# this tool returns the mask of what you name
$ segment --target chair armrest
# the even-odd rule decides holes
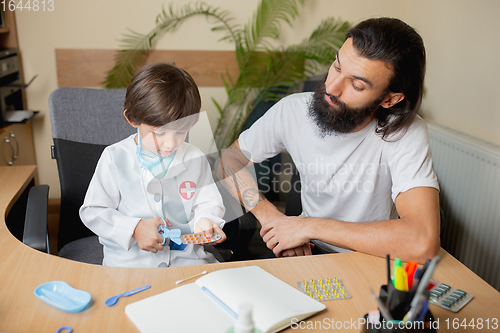
[[[50,253],[48,239],[48,226],[47,222],[48,218],[48,201],[49,185],[38,185],[31,188],[28,197],[23,236],[23,243],[33,248],[46,253]]]

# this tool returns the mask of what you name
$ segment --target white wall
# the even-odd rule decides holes
[[[468,1],[464,0],[309,0],[294,23],[293,29],[285,25],[280,43],[287,45],[297,42],[309,35],[322,19],[331,16],[355,22],[369,17],[386,16],[398,17],[415,26],[422,33],[428,52],[428,72],[426,84],[428,93],[423,105],[424,115],[441,123],[500,145],[500,138],[496,133],[500,123],[498,102],[492,98],[500,92],[497,82],[500,66],[495,60],[499,55],[500,46],[495,43],[500,26],[500,3],[495,0]],[[60,196],[56,164],[50,159],[51,131],[48,115],[48,96],[57,86],[55,48],[118,49],[121,36],[129,28],[144,34],[153,28],[156,15],[160,12],[162,4],[168,7],[172,1],[150,0],[146,2],[137,0],[89,0],[84,1],[56,1],[54,12],[16,12],[20,47],[26,80],[38,73],[37,78],[28,89],[28,104],[31,109],[41,111],[34,121],[35,148],[40,182],[51,185],[50,197],[55,198]],[[203,17],[195,17],[181,26],[176,33],[162,36],[157,49],[197,50],[233,50],[233,44],[217,41],[223,34],[211,32],[210,26]],[[241,24],[248,23],[260,0],[206,0],[211,4],[230,11]],[[217,115],[210,97],[224,103],[225,93],[222,88],[202,88],[203,110],[207,110],[211,125],[215,124]],[[175,7],[191,2],[186,0],[175,0]]]
[[[500,145],[500,37],[500,0],[482,0],[478,1],[464,0],[420,0],[408,2],[408,10],[405,16],[408,23],[418,29],[424,40],[428,57],[426,82],[427,94],[422,107],[423,115],[441,124],[487,141]]]

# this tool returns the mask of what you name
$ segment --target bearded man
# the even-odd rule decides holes
[[[413,28],[400,20],[389,18],[364,20],[347,33],[345,42],[339,51],[325,78],[325,82],[318,85],[314,92],[294,94],[282,99],[238,138],[223,154],[218,169],[218,174],[227,188],[262,223],[261,236],[276,256],[308,255],[312,253],[324,253],[356,251],[383,257],[388,253],[405,261],[416,261],[422,263],[436,255],[440,247],[439,188],[436,176],[433,170],[426,124],[417,114],[422,99],[425,71],[425,48],[421,37]],[[303,211],[300,216],[286,216],[258,192],[255,181],[244,167],[252,163],[258,163],[279,153],[286,149],[296,165],[301,181],[301,198]]]

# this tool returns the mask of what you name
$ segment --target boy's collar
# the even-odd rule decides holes
[[[174,177],[178,175],[187,169],[183,160],[188,147],[188,145],[185,141],[176,151],[176,154],[167,172],[163,179],[169,179]]]

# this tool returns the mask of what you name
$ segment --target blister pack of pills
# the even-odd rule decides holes
[[[200,245],[217,241],[217,240],[221,239],[221,235],[215,232],[213,232],[211,237],[207,237],[207,235],[203,232],[200,233],[190,234],[181,235],[180,237],[183,244],[198,244]]]
[[[429,303],[439,306],[453,312],[457,312],[465,306],[474,296],[465,292],[465,291],[458,289],[454,289],[447,285],[443,283],[433,288],[430,292]]]
[[[326,278],[328,279],[308,280],[298,281],[297,283],[300,291],[301,291],[310,297],[319,301],[342,299],[352,298],[351,296],[345,288],[341,280],[337,278]]]

